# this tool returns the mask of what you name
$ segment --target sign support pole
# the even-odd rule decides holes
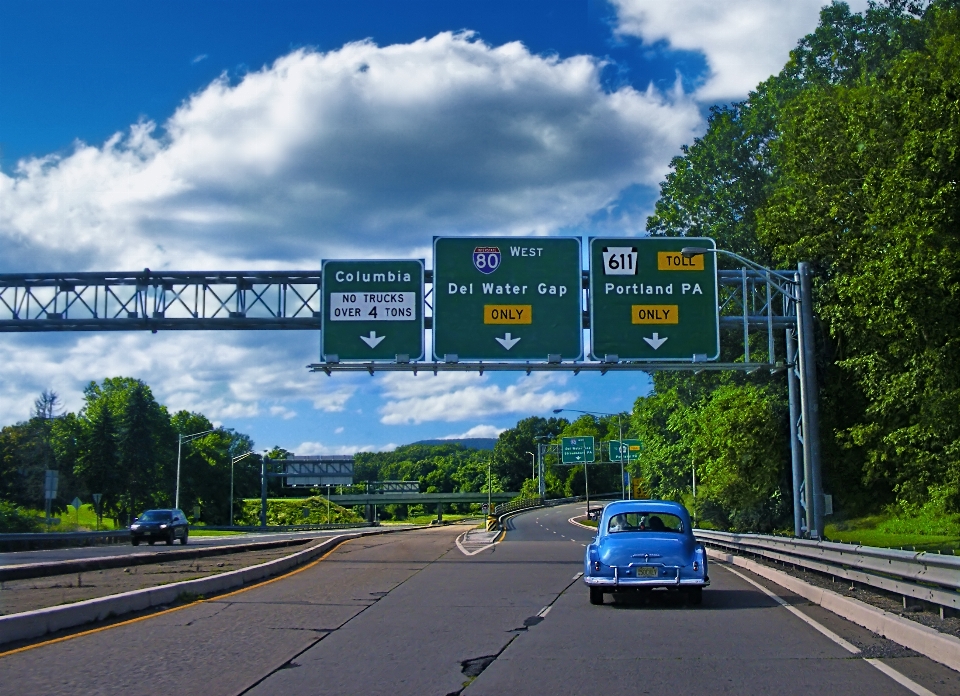
[[[800,290],[800,299],[797,316],[798,326],[799,352],[801,360],[800,382],[801,418],[802,422],[807,526],[809,536],[822,539],[823,529],[823,494],[822,489],[819,432],[819,414],[812,299],[811,271],[808,262],[800,262],[798,266],[798,282]]]
[[[803,516],[803,506],[801,500],[802,491],[801,486],[804,475],[804,460],[802,448],[802,438],[799,428],[801,406],[800,405],[798,358],[796,339],[796,332],[792,329],[786,329],[787,378],[789,409],[789,432],[791,455],[792,473],[793,510],[795,537],[801,537],[804,523]]]
[[[267,465],[268,457],[264,456],[262,459],[261,490],[261,501],[260,526],[265,529],[267,525]]]

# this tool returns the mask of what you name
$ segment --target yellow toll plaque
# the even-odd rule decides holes
[[[632,305],[631,312],[632,324],[655,324],[659,325],[672,324],[679,324],[679,318],[678,305]]]
[[[657,267],[659,271],[704,271],[704,255],[700,255],[687,258],[678,252],[666,251],[659,251],[657,254]]]
[[[519,324],[532,324],[532,305],[498,305],[484,305],[484,324],[512,325]]]

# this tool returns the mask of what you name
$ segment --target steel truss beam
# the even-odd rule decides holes
[[[146,269],[135,273],[0,274],[0,332],[151,330],[282,329],[320,329],[320,271],[234,271],[154,272]]]

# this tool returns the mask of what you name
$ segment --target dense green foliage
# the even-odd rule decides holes
[[[841,2],[823,9],[819,28],[800,42],[783,71],[759,86],[746,101],[712,110],[707,132],[675,159],[648,227],[652,235],[711,235],[721,247],[780,268],[809,260],[816,270],[815,299],[819,321],[819,366],[825,489],[846,514],[866,513],[895,502],[906,513],[934,505],[941,516],[960,510],[960,314],[956,309],[960,287],[960,253],[958,231],[960,160],[960,3],[951,0],[917,3],[889,0],[857,15]],[[654,396],[636,402],[634,428],[650,443],[643,469],[657,492],[669,498],[683,495],[694,464],[701,478],[700,514],[721,526],[756,529],[790,523],[783,379],[656,375]],[[726,343],[724,358],[734,360],[743,352]]]
[[[102,514],[125,521],[146,508],[172,506],[175,492],[178,435],[212,431],[183,445],[181,456],[180,506],[192,517],[195,507],[200,509],[199,521],[220,525],[229,522],[230,458],[253,448],[249,437],[224,428],[215,428],[205,416],[182,411],[170,416],[166,408],[157,403],[149,387],[139,380],[118,377],[91,384],[84,391],[84,405],[79,413],[58,414],[57,395],[46,392],[37,401],[34,415],[30,420],[0,429],[0,500],[27,509],[43,509],[44,469],[59,471],[58,495],[52,510],[61,512],[75,496],[92,503],[92,493],[100,493]],[[235,474],[235,494],[237,498],[259,491],[259,458],[254,456],[237,463]]]
[[[319,496],[311,496],[305,498],[283,499],[269,499],[267,507],[267,525],[276,525],[327,524],[328,518],[330,524],[350,524],[363,522],[364,517],[354,511],[330,503],[328,516],[327,498]],[[261,503],[260,499],[246,499],[237,507],[235,524],[254,526],[260,524],[260,515]]]

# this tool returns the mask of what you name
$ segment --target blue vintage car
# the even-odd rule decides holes
[[[688,510],[678,503],[655,500],[625,500],[608,504],[601,515],[596,538],[586,549],[583,580],[589,588],[591,604],[603,604],[605,593],[664,588],[685,593],[690,603],[701,604],[703,587],[709,584],[706,553],[701,543],[694,538]]]

